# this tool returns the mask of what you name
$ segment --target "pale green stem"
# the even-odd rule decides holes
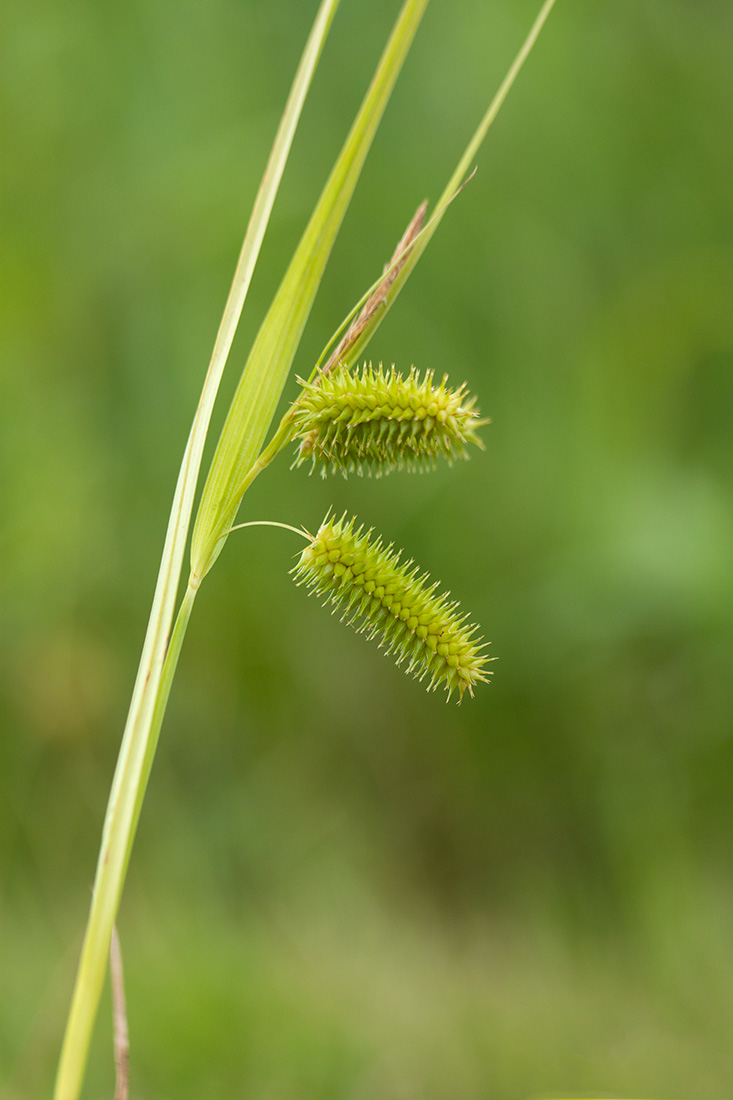
[[[175,672],[195,599],[198,590],[188,585],[177,615],[163,667],[159,689],[135,799],[131,833],[128,844],[123,874],[126,874],[138,822],[154,758]]]
[[[359,112],[252,347],[223,428],[205,484],[192,537],[191,556],[192,575],[201,578],[208,572],[224,545],[226,531],[232,526],[241,501],[241,486],[249,476],[269,430],[327,262],[366,157],[398,75],[418,27],[428,0],[405,0]]]
[[[184,596],[160,673],[159,684],[147,737],[119,761],[115,789],[118,793],[109,806],[92,899],[91,909],[58,1070],[55,1097],[59,1100],[76,1097],[80,1090],[87,1059],[92,1030],[107,966],[110,940],[154,754],[175,670],[197,590],[189,587]]]
[[[259,474],[264,470],[292,439],[294,435],[294,428],[293,419],[294,411],[291,407],[284,415],[279,425],[269,444],[264,448],[246,474],[238,489],[238,496],[240,500]],[[234,527],[227,528],[221,535],[219,540],[222,546],[232,531],[247,525],[241,524]],[[192,571],[189,577],[189,585],[198,586],[203,579]]]
[[[252,213],[179,474],[142,654],[106,814],[90,910],[56,1081],[54,1100],[77,1100],[81,1088],[107,964],[110,941],[144,793],[178,655],[195,594],[192,588],[186,593],[168,645],[200,463],[213,404],[308,87],[339,0],[322,0],[287,102]]]
[[[437,205],[441,207],[448,202],[465,177],[489,129],[495,120],[520,71],[532,50],[543,27],[555,3],[555,0],[545,0],[524,42],[490,104]],[[424,248],[430,236],[422,242],[420,253]]]
[[[303,528],[297,528],[291,525],[277,521],[261,520],[255,520],[237,524],[228,531],[227,534],[246,528],[260,526],[265,526],[278,528],[290,531],[308,540],[312,540],[312,536]]]
[[[396,276],[389,291],[389,308],[391,308],[441,221],[448,206],[465,181],[480,147],[499,112],[521,69],[534,46],[541,31],[554,5],[556,0],[545,0],[525,40],[469,143],[437,204],[434,214],[410,247],[405,263]],[[355,362],[385,316],[386,308],[377,313],[369,327],[349,351],[349,362]]]

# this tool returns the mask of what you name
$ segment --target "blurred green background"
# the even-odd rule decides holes
[[[457,708],[425,692],[290,582],[295,539],[279,530],[246,531],[231,540],[197,603],[149,791],[119,922],[128,984],[133,1096],[150,1100],[484,1100],[577,1095],[707,1098],[733,1096],[733,343],[731,7],[727,0],[560,1],[461,194],[370,350],[373,359],[434,369],[470,383],[492,424],[470,464],[424,476],[321,482],[280,462],[254,485],[243,514],[316,526],[329,505],[356,511],[442,580],[481,623],[497,660],[493,684]],[[0,16],[0,387],[1,606],[0,635],[0,1097],[15,1100],[49,1095],[81,937],[106,797],[140,648],[177,469],[256,186],[316,4],[310,0],[135,0],[128,4],[73,0],[6,1]],[[433,0],[364,171],[295,364],[305,374],[335,325],[379,272],[420,200],[437,197],[535,15],[536,0]],[[247,349],[356,109],[398,8],[397,0],[343,1],[304,113],[215,418],[218,429]],[[104,1001],[85,1096],[111,1096],[113,1087],[108,1001]]]

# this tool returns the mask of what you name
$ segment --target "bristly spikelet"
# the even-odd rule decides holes
[[[440,457],[450,462],[458,458],[468,458],[467,443],[483,446],[476,430],[488,421],[479,418],[475,397],[469,396],[465,383],[454,390],[447,386],[447,375],[436,385],[432,370],[422,376],[413,368],[405,378],[393,366],[388,370],[365,364],[361,369],[350,370],[341,365],[311,383],[302,382],[303,392],[294,406],[294,421],[300,444],[295,466],[311,460],[311,471],[319,466],[323,475],[333,472],[383,475],[401,467],[410,470],[433,468]]]
[[[355,517],[347,522],[345,515],[339,520],[327,517],[293,569],[298,584],[303,584],[335,608],[343,608],[342,619],[370,638],[380,637],[379,645],[395,656],[397,665],[407,662],[405,670],[421,681],[428,677],[428,690],[445,686],[449,699],[456,690],[460,701],[466,689],[472,696],[475,683],[487,680],[489,659],[481,652],[485,647],[476,636],[478,626],[465,624],[468,616],[459,614],[457,602],[449,600],[449,594],[437,592],[437,582],[430,584],[428,573],[420,573],[412,561],[400,562],[401,553],[383,544],[381,538],[372,539],[372,530],[355,529]]]

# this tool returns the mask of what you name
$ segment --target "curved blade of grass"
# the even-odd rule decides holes
[[[106,814],[91,907],[54,1092],[55,1100],[76,1100],[80,1090],[106,968],[108,950],[145,785],[162,717],[159,701],[162,675],[204,444],[216,395],[308,88],[339,0],[323,0],[299,65],[252,212],[179,473],[142,655]]]
[[[252,470],[274,415],[330,252],[373,138],[399,72],[427,4],[427,0],[406,0],[361,108],[254,343],[220,437],[203,492],[192,540],[190,583],[196,588],[217,558],[238,510],[246,475]]]
[[[375,311],[368,324],[348,349],[348,363],[356,362],[401,290],[440,223],[446,210],[466,180],[475,157],[488,131],[498,114],[518,74],[531,51],[554,5],[555,0],[546,0],[525,40],[488,108],[444,190],[429,221],[418,233],[409,245],[404,262],[395,257],[383,278],[387,278],[399,263],[399,269],[393,277],[379,309]]]

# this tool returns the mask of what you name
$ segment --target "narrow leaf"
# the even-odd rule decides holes
[[[432,216],[415,238],[408,242],[403,263],[393,259],[385,278],[390,280],[386,291],[356,340],[352,341],[349,346],[347,364],[358,361],[371,338],[400,292],[440,223],[447,208],[466,180],[479,149],[535,43],[554,5],[555,0],[546,0],[532,27],[448,182]]]
[[[361,108],[253,346],[214,455],[200,505],[192,541],[192,584],[198,585],[218,556],[239,507],[246,476],[252,470],[274,415],[330,252],[373,138],[428,0],[406,0]]]
[[[76,1100],[80,1091],[106,967],[106,960],[128,860],[157,735],[154,719],[183,561],[202,453],[215,397],[307,91],[339,0],[323,0],[305,49],[280,124],[251,217],[179,473],[141,659],[107,809],[91,905],[54,1092],[54,1100]]]

